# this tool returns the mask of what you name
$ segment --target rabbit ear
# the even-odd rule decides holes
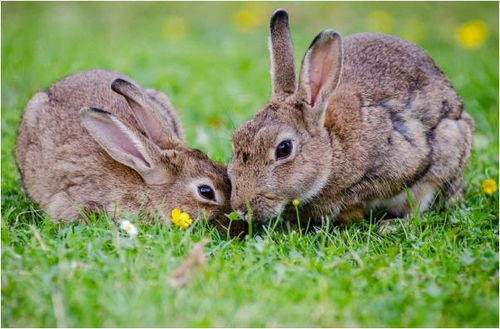
[[[131,108],[135,118],[140,127],[144,130],[150,140],[152,141],[161,148],[166,148],[171,144],[173,140],[178,140],[177,134],[167,125],[155,105],[151,102],[146,94],[137,86],[123,79],[117,79],[113,81],[111,86],[112,90],[124,96]]]
[[[299,81],[299,87],[297,93],[299,99],[305,100],[313,109],[321,120],[328,104],[328,102],[339,82],[342,68],[342,41],[341,37],[336,31],[330,30],[325,30],[316,36],[303,58]]]
[[[165,166],[162,165],[160,151],[157,146],[148,141],[145,137],[133,131],[109,112],[94,108],[82,108],[80,111],[81,122],[91,135],[113,159],[137,171],[142,177],[147,185],[159,185],[166,184],[169,180],[169,174]]]
[[[278,9],[272,15],[270,23],[270,32],[269,45],[271,57],[271,68],[272,90],[273,99],[274,98],[284,94],[293,94],[296,88],[295,65],[292,42],[290,37],[290,33],[288,21],[288,13],[283,9]]]

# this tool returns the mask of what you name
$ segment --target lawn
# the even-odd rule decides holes
[[[498,179],[498,3],[463,2],[403,3],[14,3],[2,3],[2,133],[2,216],[1,327],[188,326],[418,326],[499,327],[498,192],[487,196],[480,187],[484,179]],[[398,225],[392,234],[380,235],[373,219],[342,226],[324,226],[303,234],[282,224],[263,228],[244,240],[232,240],[201,222],[186,230],[159,224],[138,226],[140,233],[132,245],[123,231],[105,215],[90,217],[90,224],[54,225],[21,191],[14,155],[15,137],[23,107],[34,93],[62,77],[82,69],[103,68],[127,74],[144,86],[163,90],[177,108],[185,126],[188,144],[204,151],[213,159],[226,163],[231,155],[231,136],[233,129],[247,120],[267,101],[270,93],[267,29],[269,16],[276,7],[288,8],[297,59],[301,57],[311,40],[321,29],[334,28],[345,35],[363,31],[380,31],[415,41],[431,55],[453,83],[476,122],[475,142],[471,161],[466,173],[466,195],[463,203],[441,212],[428,212]],[[185,288],[175,289],[168,284],[170,274],[182,261],[193,245],[204,237],[211,239],[205,248],[206,263]]]

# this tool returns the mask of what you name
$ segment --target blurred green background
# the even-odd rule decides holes
[[[362,31],[374,31],[388,33],[416,42],[427,51],[450,78],[478,122],[479,130],[489,134],[492,148],[497,142],[498,14],[496,3],[463,2],[394,2],[388,3],[362,2],[344,3],[340,2],[318,3],[283,2],[275,3],[234,3],[200,2],[178,3],[4,3],[2,14],[2,102],[5,119],[2,124],[16,125],[22,108],[33,94],[64,76],[83,69],[103,68],[129,75],[145,87],[153,87],[165,91],[179,111],[187,129],[189,142],[206,150],[214,158],[226,161],[230,155],[229,143],[232,129],[248,118],[267,101],[270,92],[267,32],[269,16],[277,6],[289,9],[297,62],[299,62],[312,39],[319,31],[332,27],[345,36]],[[463,46],[456,38],[462,25],[479,20],[487,28],[484,42],[472,49]],[[203,138],[195,139],[200,129],[209,135],[210,145],[199,145]]]
[[[498,180],[498,8],[497,2],[237,2],[112,2],[7,2],[2,2],[2,93],[2,326],[11,326],[187,325],[204,326],[316,326],[498,326],[498,193],[488,197],[481,189],[481,182],[489,178]],[[189,145],[207,152],[213,159],[226,163],[231,155],[231,135],[234,128],[250,118],[268,100],[270,89],[267,42],[269,16],[278,7],[286,8],[289,12],[296,57],[298,64],[313,37],[323,29],[334,28],[344,36],[363,31],[384,32],[415,42],[431,55],[464,99],[466,110],[477,120],[473,156],[466,173],[467,195],[464,204],[448,213],[427,215],[425,229],[415,224],[390,238],[373,237],[372,226],[363,224],[328,233],[330,245],[318,246],[313,234],[299,241],[295,235],[264,236],[244,243],[214,239],[206,281],[176,295],[165,287],[164,277],[180,261],[191,239],[199,239],[195,230],[188,242],[170,228],[142,228],[148,235],[140,252],[126,256],[115,250],[106,233],[109,223],[59,229],[31,212],[38,208],[26,200],[17,182],[18,176],[13,154],[16,131],[23,108],[31,96],[64,76],[84,69],[103,68],[128,75],[144,87],[160,89],[168,95],[183,120]],[[94,270],[72,269],[69,278],[59,273],[64,260],[87,263]],[[358,269],[349,256],[352,252],[364,258],[365,269]],[[393,268],[389,266],[398,253],[414,255]],[[437,282],[429,285],[414,277],[423,271]],[[377,282],[378,268],[382,277],[393,278],[393,284]],[[291,265],[293,276],[288,282],[283,277],[287,267]],[[165,249],[164,240],[183,242]],[[70,311],[66,319],[60,319],[60,307]],[[333,260],[340,269],[323,268]],[[39,241],[44,241],[48,251],[39,251]],[[281,288],[276,288],[276,275],[281,276]],[[117,307],[102,306],[106,300]],[[266,250],[266,257],[253,254]],[[110,289],[116,283],[124,289]],[[223,285],[224,278],[233,283]],[[69,304],[61,306],[63,297]]]

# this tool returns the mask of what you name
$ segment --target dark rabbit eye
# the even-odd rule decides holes
[[[283,159],[289,156],[291,153],[293,147],[292,145],[292,141],[290,140],[285,140],[281,142],[276,149],[276,158],[279,159]]]
[[[206,185],[202,185],[198,186],[198,191],[201,196],[208,200],[215,201],[215,194],[213,190],[210,186]]]

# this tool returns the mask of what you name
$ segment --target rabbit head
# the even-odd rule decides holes
[[[83,125],[104,151],[116,161],[134,170],[142,179],[143,186],[137,186],[137,190],[145,190],[151,200],[146,207],[157,208],[163,218],[168,218],[173,208],[179,208],[183,211],[190,213],[193,218],[199,217],[212,219],[223,217],[224,213],[229,211],[230,183],[227,177],[226,169],[223,165],[213,162],[201,151],[187,147],[176,132],[172,125],[168,124],[168,115],[163,114],[158,105],[151,101],[141,88],[123,79],[116,79],[112,84],[112,89],[125,98],[131,108],[139,129],[127,124],[111,113],[100,109],[87,107],[80,110],[80,118]]]
[[[342,43],[340,35],[332,30],[326,30],[317,35],[306,52],[303,59],[298,83],[296,82],[294,57],[288,22],[288,16],[285,10],[279,9],[271,16],[269,45],[271,57],[272,96],[270,102],[249,121],[235,131],[233,137],[233,157],[228,167],[228,172],[233,188],[231,194],[231,207],[242,216],[249,218],[247,212],[250,208],[252,221],[261,221],[278,214],[292,199],[307,200],[316,195],[328,181],[332,159],[332,146],[328,131],[324,128],[325,112],[330,98],[339,82],[342,69]]]

